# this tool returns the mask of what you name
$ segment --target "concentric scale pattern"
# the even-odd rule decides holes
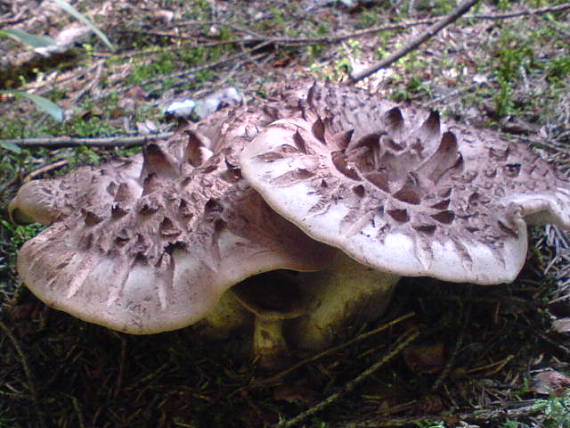
[[[275,210],[290,219],[314,238],[337,246],[359,261],[382,270],[407,275],[430,275],[453,281],[495,283],[514,279],[524,262],[527,244],[525,219],[537,222],[554,222],[566,227],[570,226],[570,183],[525,146],[507,142],[495,133],[441,121],[438,112],[425,111],[409,105],[400,106],[363,91],[330,85],[313,85],[309,91],[302,118],[280,120],[274,123],[248,145],[242,155],[243,175],[264,197]]]

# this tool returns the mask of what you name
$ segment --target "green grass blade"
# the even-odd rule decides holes
[[[27,98],[35,103],[38,108],[51,116],[58,121],[63,121],[64,117],[63,110],[57,105],[48,99],[42,96],[37,95],[19,91],[0,91],[1,92],[8,93],[12,94],[17,97],[23,97]]]
[[[32,34],[22,30],[18,29],[7,29],[0,31],[0,36],[9,37],[19,42],[29,46],[33,48],[46,47],[55,45],[56,43],[53,39],[47,36],[38,35]]]
[[[109,49],[114,50],[114,47],[110,41],[105,34],[98,29],[94,24],[71,5],[64,0],[51,0],[54,2],[64,10],[83,23],[89,27],[103,42]]]
[[[0,148],[11,152],[16,154],[20,154],[22,151],[22,150],[17,144],[9,143],[1,143],[0,146]]]

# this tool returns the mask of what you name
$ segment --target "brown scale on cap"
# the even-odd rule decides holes
[[[524,262],[526,250],[526,220],[530,222],[554,222],[566,228],[570,228],[570,183],[524,145],[509,143],[492,131],[478,130],[441,120],[437,112],[425,111],[412,106],[401,106],[354,88],[315,84],[309,90],[302,117],[277,121],[256,138],[242,153],[242,165],[246,179],[259,191],[274,209],[292,221],[314,238],[341,248],[357,260],[376,268],[404,275],[427,275],[453,281],[469,281],[481,283],[498,283],[513,280]],[[452,269],[450,262],[460,265]]]

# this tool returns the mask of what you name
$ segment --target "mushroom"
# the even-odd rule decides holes
[[[395,284],[394,276],[429,276],[452,282],[468,282],[485,285],[512,282],[523,267],[527,250],[527,224],[553,223],[570,230],[570,181],[522,144],[509,143],[492,131],[478,130],[449,121],[443,122],[437,112],[422,110],[410,105],[401,106],[361,90],[339,86],[314,84],[300,103],[301,114],[276,121],[268,126],[245,147],[241,155],[242,174],[274,210],[292,222],[314,239],[338,248],[358,263],[351,263],[352,273],[346,277],[361,278],[357,271],[370,268],[390,276],[387,284]],[[329,276],[326,280],[317,279],[318,298],[309,315],[296,320],[296,329],[301,346],[310,348],[321,347],[330,340],[329,330],[350,315],[336,293],[341,290],[351,296],[354,302],[387,301],[392,287],[366,288],[376,280],[360,282],[362,288],[356,292]],[[327,273],[315,273],[308,276],[319,278]],[[306,285],[310,291],[310,279]]]
[[[275,214],[262,199],[241,177],[235,154],[257,131],[256,125],[273,120],[264,113],[244,107],[210,118],[210,127],[185,128],[164,144],[154,142],[145,146],[143,153],[128,160],[118,160],[100,167],[83,167],[61,178],[33,181],[23,186],[9,206],[11,216],[16,219],[34,219],[50,226],[37,236],[24,244],[18,255],[18,271],[23,281],[34,294],[50,306],[69,313],[83,320],[131,334],[148,334],[176,329],[204,321],[200,330],[210,330],[213,335],[223,335],[255,316],[259,316],[258,329],[271,330],[271,335],[253,351],[255,357],[270,361],[274,352],[269,342],[282,343],[284,339],[278,321],[269,329],[265,328],[267,315],[243,293],[234,296],[225,292],[244,279],[266,271],[281,269],[308,271],[322,269],[328,262],[332,248],[313,240],[282,217]]]
[[[442,121],[437,113],[395,104],[355,88],[315,84],[311,87],[294,82],[261,106],[244,106],[221,111],[180,131],[169,142],[147,144],[142,155],[96,167],[82,168],[62,178],[26,183],[9,206],[13,219],[34,219],[50,226],[23,246],[18,257],[18,269],[25,284],[43,301],[82,319],[128,333],[147,334],[193,325],[205,334],[220,337],[253,320],[253,356],[266,365],[276,365],[290,345],[315,351],[328,345],[351,318],[372,319],[381,315],[400,276],[430,276],[450,281],[489,284],[513,281],[523,265],[527,247],[526,223],[552,222],[570,229],[570,182],[524,146],[506,142],[497,134]],[[238,282],[276,268],[301,271],[286,282],[256,278],[257,285]],[[276,306],[264,298],[284,290],[291,300]]]

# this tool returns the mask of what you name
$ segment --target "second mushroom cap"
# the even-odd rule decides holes
[[[409,106],[400,106],[360,90],[329,84],[313,84],[302,104],[303,116],[279,120],[269,126],[244,148],[241,156],[242,174],[274,209],[315,239],[337,247],[359,262],[383,271],[406,276],[430,276],[449,281],[494,284],[513,281],[524,264],[527,248],[527,221],[535,223],[553,222],[570,229],[570,182],[524,145],[507,142],[494,132],[475,129],[440,119],[439,114]]]

